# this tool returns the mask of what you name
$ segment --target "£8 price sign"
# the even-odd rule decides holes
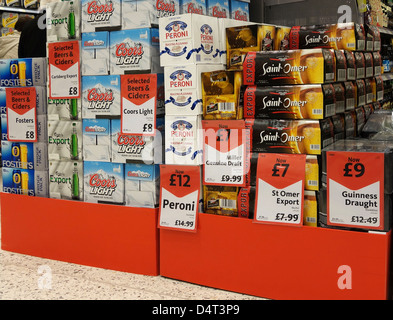
[[[197,217],[199,206],[199,202],[201,191],[201,171],[199,166],[186,166],[160,165],[160,179],[161,183],[160,190],[159,228],[165,228],[174,230],[189,231],[195,232],[197,227]]]
[[[384,230],[384,153],[350,152],[340,152],[330,151],[326,153],[327,169],[327,211],[328,225],[337,226],[353,227],[378,230]]]
[[[299,226],[303,224],[304,183],[305,177],[306,159],[306,155],[302,154],[297,155],[287,154],[259,154],[257,169],[256,204],[256,212],[254,216],[254,222],[274,224],[286,224],[294,226]]]

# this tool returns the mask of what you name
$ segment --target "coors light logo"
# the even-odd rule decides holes
[[[113,3],[109,0],[109,1],[102,4],[98,1],[92,1],[88,3],[87,10],[88,18],[88,22],[109,21],[114,11]]]
[[[126,135],[124,135],[120,133],[118,133],[117,142],[118,148],[117,152],[120,154],[129,154],[140,155],[144,149],[146,144],[146,142],[142,136]]]
[[[213,17],[222,18],[227,18],[227,13],[226,9],[221,7],[217,5],[212,8],[212,15]]]
[[[201,5],[198,5],[192,2],[185,4],[185,8],[186,13],[191,13],[203,15],[204,13],[204,11]]]
[[[131,45],[125,41],[117,45],[116,46],[116,52],[115,50],[116,58],[116,65],[135,65],[139,64],[142,58],[144,53],[143,46],[141,43],[135,43]]]
[[[167,1],[169,0],[157,0],[156,4],[156,8],[158,13],[158,18],[163,17],[174,16],[176,13],[176,6],[174,1],[173,0]]]
[[[95,174],[90,175],[89,185],[90,187],[90,194],[99,195],[112,196],[114,192],[115,192],[117,187],[116,178],[114,177],[109,177],[105,179],[102,174],[95,173],[97,174]]]
[[[243,21],[248,21],[248,17],[247,13],[239,9],[234,12],[233,13],[233,19]]]
[[[108,110],[112,106],[114,99],[113,91],[111,89],[107,89],[106,88],[104,92],[97,88],[93,88],[89,90],[88,91],[87,99],[88,101],[88,109],[100,109]]]

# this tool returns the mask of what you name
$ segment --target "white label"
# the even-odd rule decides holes
[[[72,66],[68,69],[64,71],[54,66],[55,65],[50,65],[50,89],[52,98],[76,97],[80,97],[79,88],[79,82],[80,78],[79,73],[80,72],[79,61]]]
[[[136,105],[127,99],[123,98],[122,109],[122,134],[145,135],[155,135],[155,121],[156,117],[155,112],[155,96],[153,98],[144,103],[140,105]]]
[[[36,141],[36,109],[34,108],[21,115],[21,114],[17,113],[9,108],[7,108],[8,134],[8,139],[11,141],[28,141],[32,142]]]

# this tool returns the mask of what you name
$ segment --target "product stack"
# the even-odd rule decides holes
[[[3,192],[33,196],[48,197],[48,171],[47,130],[46,79],[46,71],[47,67],[45,59],[40,58],[0,60],[0,96],[1,130],[2,170]],[[22,131],[24,136],[19,135]]]

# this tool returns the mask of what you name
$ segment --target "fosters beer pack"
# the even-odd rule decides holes
[[[92,0],[81,0],[81,33],[98,31],[102,28],[119,27],[121,24],[121,0],[106,0],[102,1]]]
[[[163,67],[176,65],[197,64],[215,64],[220,63],[220,55],[219,57],[220,48],[218,22],[217,18],[206,16],[202,16],[198,14],[184,14],[170,17],[166,17],[159,20],[160,40],[160,62]]]
[[[18,169],[3,167],[2,170],[2,176],[3,192],[8,193],[15,194],[19,194],[31,196],[42,197],[48,197],[49,193],[48,188],[48,171],[41,171],[25,169]]]
[[[143,71],[155,73],[162,73],[162,70],[159,65],[159,47],[158,28],[142,28],[140,29],[114,31],[110,33],[110,74],[123,74]]]
[[[47,64],[45,58],[23,58],[19,59],[6,59],[0,60],[0,87],[21,87],[42,86],[46,86],[46,74]]]

